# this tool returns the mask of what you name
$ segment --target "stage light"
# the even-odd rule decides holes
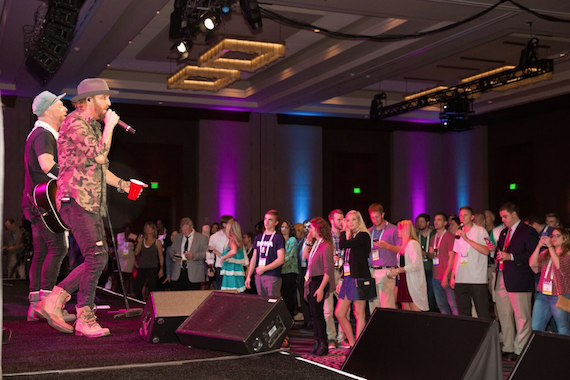
[[[359,188],[353,188],[353,193],[355,194],[359,194],[361,193],[361,189]]]
[[[174,44],[171,48],[171,50],[172,50],[176,49],[179,54],[177,61],[179,62],[188,58],[189,52],[189,50],[193,47],[193,43],[190,39],[186,39],[178,42]]]
[[[227,16],[231,15],[231,11],[232,1],[230,0],[222,0],[220,8],[222,16]]]
[[[257,0],[240,0],[240,4],[244,17],[250,26],[252,30],[255,30],[263,27],[261,14]]]
[[[511,183],[509,186],[509,189],[512,190],[517,190],[519,187],[519,185],[515,183]]]
[[[208,30],[210,30],[210,31],[214,29],[216,25],[215,22],[215,18],[213,17],[206,17],[203,22],[204,27]]]

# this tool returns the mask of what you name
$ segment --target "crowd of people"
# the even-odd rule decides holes
[[[76,110],[68,115],[60,96],[44,91],[34,99],[32,110],[38,119],[26,142],[26,175],[22,207],[25,218],[31,222],[33,253],[29,272],[30,284],[28,320],[46,319],[52,327],[66,333],[96,337],[109,335],[110,331],[96,323],[94,299],[96,285],[109,280],[111,289],[120,289],[119,267],[125,290],[143,301],[154,290],[188,290],[211,289],[233,290],[283,299],[291,316],[314,331],[314,355],[326,355],[330,349],[341,345],[350,349],[363,331],[368,316],[378,307],[489,318],[494,315],[500,321],[504,356],[515,361],[533,329],[570,334],[570,314],[560,305],[570,294],[570,235],[555,213],[521,219],[517,205],[508,202],[499,209],[501,224],[495,225],[495,214],[488,210],[476,212],[469,206],[460,207],[457,215],[435,214],[432,221],[430,215],[422,213],[414,221],[402,220],[395,224],[387,222],[382,204],[374,203],[367,210],[372,226],[368,228],[360,211],[331,210],[326,220],[319,216],[295,224],[282,218],[277,210],[268,210],[252,232],[243,232],[239,221],[231,215],[221,215],[219,223],[203,226],[198,232],[190,218],[182,218],[178,227],[169,232],[162,221],[146,223],[141,234],[136,234],[128,224],[117,236],[117,249],[111,249],[102,219],[106,214],[106,190],[108,184],[121,193],[129,193],[131,185],[108,170],[108,155],[118,116],[110,108],[110,95],[118,93],[109,89],[105,81],[97,78],[82,81],[73,100]],[[31,196],[33,186],[57,178],[56,207],[74,239],[69,244],[69,261],[73,270],[56,286],[61,265],[68,251],[65,233],[49,230]],[[8,274],[24,276],[18,266],[26,235],[8,218],[4,240]],[[77,315],[66,313],[64,306],[74,291],[78,291]],[[351,322],[351,313],[356,321],[355,331]]]

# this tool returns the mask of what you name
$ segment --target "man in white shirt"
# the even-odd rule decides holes
[[[206,257],[206,263],[210,266],[214,265],[215,268],[214,287],[217,291],[221,288],[222,283],[221,266],[222,268],[221,255],[228,244],[228,239],[225,232],[226,226],[229,220],[233,219],[233,217],[229,215],[222,215],[220,218],[220,230],[210,236],[209,240],[208,251]]]
[[[479,318],[489,318],[489,308],[487,292],[487,267],[489,251],[485,239],[489,237],[485,228],[473,224],[474,217],[474,213],[471,207],[465,206],[460,208],[459,217],[463,227],[458,229],[456,233],[456,240],[453,249],[455,256],[450,285],[455,291],[459,315],[467,316],[471,316],[471,304],[474,303]]]

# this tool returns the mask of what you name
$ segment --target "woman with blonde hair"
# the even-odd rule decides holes
[[[366,322],[365,317],[365,310],[368,299],[361,298],[357,285],[357,279],[372,279],[368,265],[368,260],[371,248],[371,237],[360,212],[353,210],[347,213],[342,225],[339,247],[345,250],[343,269],[343,277],[338,283],[336,289],[338,296],[338,303],[335,311],[335,315],[351,347],[353,347],[357,338],[363,330]],[[354,303],[354,312],[356,320],[356,339],[353,333],[351,324],[347,316],[351,303]]]
[[[540,241],[529,260],[529,264],[532,270],[536,273],[540,273],[540,278],[537,289],[536,297],[532,314],[532,330],[545,331],[549,320],[554,317],[559,334],[570,335],[570,313],[557,307],[560,297],[570,298],[570,233],[563,228],[555,228],[550,237],[546,236],[541,237]]]
[[[225,232],[228,239],[228,246],[223,250],[221,258],[222,266],[221,270],[222,280],[221,290],[237,290],[239,293],[245,291],[245,276],[246,274],[244,269],[249,263],[248,259],[245,257],[243,249],[243,242],[240,224],[236,220],[232,219],[227,223]]]
[[[423,256],[421,247],[412,221],[408,220],[403,220],[398,223],[398,235],[401,239],[402,243],[400,252],[398,253],[399,267],[395,269],[391,269],[387,274],[389,278],[395,278],[399,276],[399,285],[398,289],[397,302],[401,302],[403,309],[415,311],[425,311],[429,310],[427,295],[427,286],[425,273],[423,263]]]
[[[135,280],[135,293],[137,298],[142,300],[147,298],[143,296],[143,288],[146,281],[147,285],[146,288],[148,293],[156,290],[158,279],[164,276],[164,263],[163,246],[161,242],[158,238],[158,230],[156,224],[152,222],[147,222],[144,226],[144,234],[139,236],[137,240],[137,244],[135,248],[135,256],[138,256],[137,273]]]

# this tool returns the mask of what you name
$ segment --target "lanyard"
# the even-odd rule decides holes
[[[309,278],[310,278],[311,263],[311,261],[313,257],[317,251],[320,244],[322,240],[322,238],[317,241],[317,242],[312,248],[310,253],[308,259],[307,258],[308,268],[306,273],[306,277]]]
[[[268,244],[264,252],[259,252],[263,254],[263,257],[266,257],[269,250],[269,245],[271,244]],[[276,232],[274,231],[271,235],[269,241],[268,239],[268,243],[270,243],[271,243],[274,236]],[[263,246],[265,234],[262,236],[261,243],[261,248],[263,248]]]
[[[424,247],[421,243],[422,238],[424,237],[423,234],[420,233],[420,244],[423,251],[426,252],[428,251],[429,243],[430,234],[428,230],[428,236],[424,238],[426,239],[425,245],[425,249]]]
[[[380,234],[378,238],[378,241],[381,241],[384,233],[386,229],[387,225],[386,223],[385,227],[380,230]],[[374,235],[377,230],[376,231],[373,227],[371,237],[371,242],[373,248],[374,236]]]
[[[322,240],[323,239],[319,239],[315,245],[313,246],[309,255],[309,256],[308,260],[309,264],[314,255],[316,253],[319,246]]]
[[[439,240],[439,244],[436,245],[437,237],[437,233],[434,237],[434,244],[433,248],[439,250],[439,248],[441,244],[443,237],[447,231],[445,229]]]
[[[548,265],[544,274],[544,280],[548,281],[547,276],[547,275],[550,270],[550,282],[554,281],[553,280],[553,268],[551,271],[552,259],[551,257],[548,264]]]

